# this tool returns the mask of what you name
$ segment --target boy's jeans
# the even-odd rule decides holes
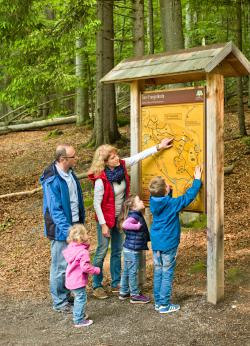
[[[50,279],[50,290],[53,302],[53,306],[55,309],[59,309],[68,304],[68,297],[70,292],[65,286],[65,274],[67,263],[62,253],[62,252],[67,246],[66,241],[61,241],[51,240],[51,256]]]
[[[78,324],[82,322],[84,319],[85,312],[85,308],[87,301],[87,296],[85,287],[81,287],[83,288],[80,288],[72,290],[72,291],[74,295],[74,301],[73,314],[73,318],[74,324]]]
[[[130,295],[139,295],[138,280],[137,276],[139,267],[139,251],[135,251],[124,248],[123,247],[124,265],[123,272],[121,278],[121,285],[120,292],[121,294],[125,294],[130,293]]]
[[[121,255],[123,240],[123,235],[116,226],[111,229],[110,230],[111,237],[109,238],[103,236],[101,226],[97,222],[97,236],[98,244],[95,255],[93,265],[98,267],[102,270],[99,275],[93,275],[93,288],[95,289],[102,286],[103,274],[103,263],[108,250],[110,239],[111,241],[111,254],[110,261],[111,283],[111,287],[117,287],[118,284],[120,284],[121,268]]]
[[[154,296],[155,304],[161,306],[167,306],[170,302],[171,295],[172,291],[172,285],[174,270],[176,263],[176,259],[177,247],[168,251],[153,251],[154,269]]]

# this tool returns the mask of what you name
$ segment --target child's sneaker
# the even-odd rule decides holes
[[[158,311],[160,312],[158,313],[169,313],[178,311],[180,309],[180,305],[176,304],[170,304],[166,306],[160,306]]]
[[[121,292],[119,295],[119,299],[121,300],[125,300],[129,298],[130,298],[130,293],[122,294]]]
[[[80,328],[89,326],[89,325],[93,324],[93,320],[83,320],[83,321],[79,323],[74,325],[76,328]]]
[[[155,311],[159,311],[160,306],[157,304],[155,304],[154,309],[155,307]]]
[[[132,295],[130,298],[130,303],[137,304],[145,304],[150,302],[150,298],[143,295]]]

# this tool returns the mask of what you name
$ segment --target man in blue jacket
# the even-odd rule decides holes
[[[50,280],[50,290],[53,302],[53,309],[59,312],[71,312],[71,307],[68,300],[70,291],[65,288],[65,274],[67,263],[62,254],[63,249],[67,246],[66,240],[68,235],[69,229],[74,223],[84,223],[85,215],[82,192],[80,184],[72,168],[76,165],[78,158],[74,149],[71,145],[63,144],[56,147],[55,161],[48,167],[44,171],[40,179],[43,189],[43,212],[45,223],[45,234],[51,242],[51,257]]]
[[[201,169],[198,165],[195,169],[193,185],[187,190],[185,194],[176,198],[171,198],[171,190],[169,185],[167,185],[162,177],[156,177],[152,179],[149,186],[149,190],[151,195],[150,200],[150,207],[153,217],[150,233],[154,264],[154,290],[155,310],[161,313],[168,313],[176,311],[180,309],[180,305],[170,303],[174,270],[176,262],[176,256],[177,250],[180,240],[180,231],[179,212],[193,201],[198,193],[201,186]]]

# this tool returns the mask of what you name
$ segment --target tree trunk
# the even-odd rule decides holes
[[[76,55],[75,62],[76,72],[76,76],[78,80],[78,86],[76,89],[76,101],[75,108],[76,106],[77,125],[83,125],[89,118],[89,105],[88,94],[87,75],[88,75],[86,59],[86,55],[83,51],[84,43],[82,37],[76,37]]]
[[[172,51],[184,48],[184,41],[182,25],[182,17],[181,0],[160,0],[161,22],[162,33],[163,41],[163,46],[165,51]]]
[[[133,18],[133,34],[134,52],[134,56],[143,56],[144,54],[144,0],[132,0]]]
[[[154,54],[154,33],[153,12],[153,4],[152,0],[148,0],[148,10],[147,27],[148,45],[148,53],[150,54]]]
[[[101,25],[97,33],[97,77],[96,100],[95,129],[95,144],[98,146],[104,143],[113,143],[119,136],[117,125],[115,98],[115,91],[114,84],[105,85],[100,83],[100,79],[114,67],[114,48],[113,15],[113,0],[105,2],[98,0],[97,3],[97,18],[101,21]]]
[[[243,136],[247,135],[245,124],[244,104],[243,103],[243,84],[242,77],[238,77],[237,79],[237,83],[238,103],[238,113],[239,131],[241,136]],[[237,0],[237,25],[236,29],[237,33],[237,45],[240,50],[242,50],[242,0]]]
[[[187,2],[185,9],[186,9],[185,22],[186,30],[185,41],[185,48],[187,48],[191,47],[191,41],[190,37],[191,27],[192,18],[191,15],[189,2]]]
[[[51,126],[74,123],[76,122],[76,116],[69,116],[71,117],[60,118],[48,119],[39,121],[35,121],[31,123],[10,125],[1,127],[0,128],[0,134],[5,134],[9,132],[25,131],[38,129],[50,126]]]

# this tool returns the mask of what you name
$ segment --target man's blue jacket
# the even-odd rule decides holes
[[[72,216],[71,212],[69,192],[68,187],[66,181],[58,174],[54,161],[50,166],[46,168],[43,174],[40,179],[40,183],[42,184],[43,192],[43,213],[45,222],[44,229],[45,234],[50,240],[54,240],[65,241],[67,238],[69,229],[72,224]],[[81,187],[79,181],[75,175],[72,170],[72,174],[75,180],[77,185],[79,206],[79,223],[84,223],[85,219],[85,213],[83,201],[83,197]]]
[[[163,197],[150,197],[150,210],[153,216],[153,221],[151,227],[150,234],[152,249],[154,251],[168,251],[174,248],[178,247],[180,240],[180,230],[179,213],[182,209],[190,204],[194,199],[198,193],[201,186],[201,180],[195,179],[192,186],[187,190],[185,194],[176,198],[172,198],[171,196],[167,195]]]

